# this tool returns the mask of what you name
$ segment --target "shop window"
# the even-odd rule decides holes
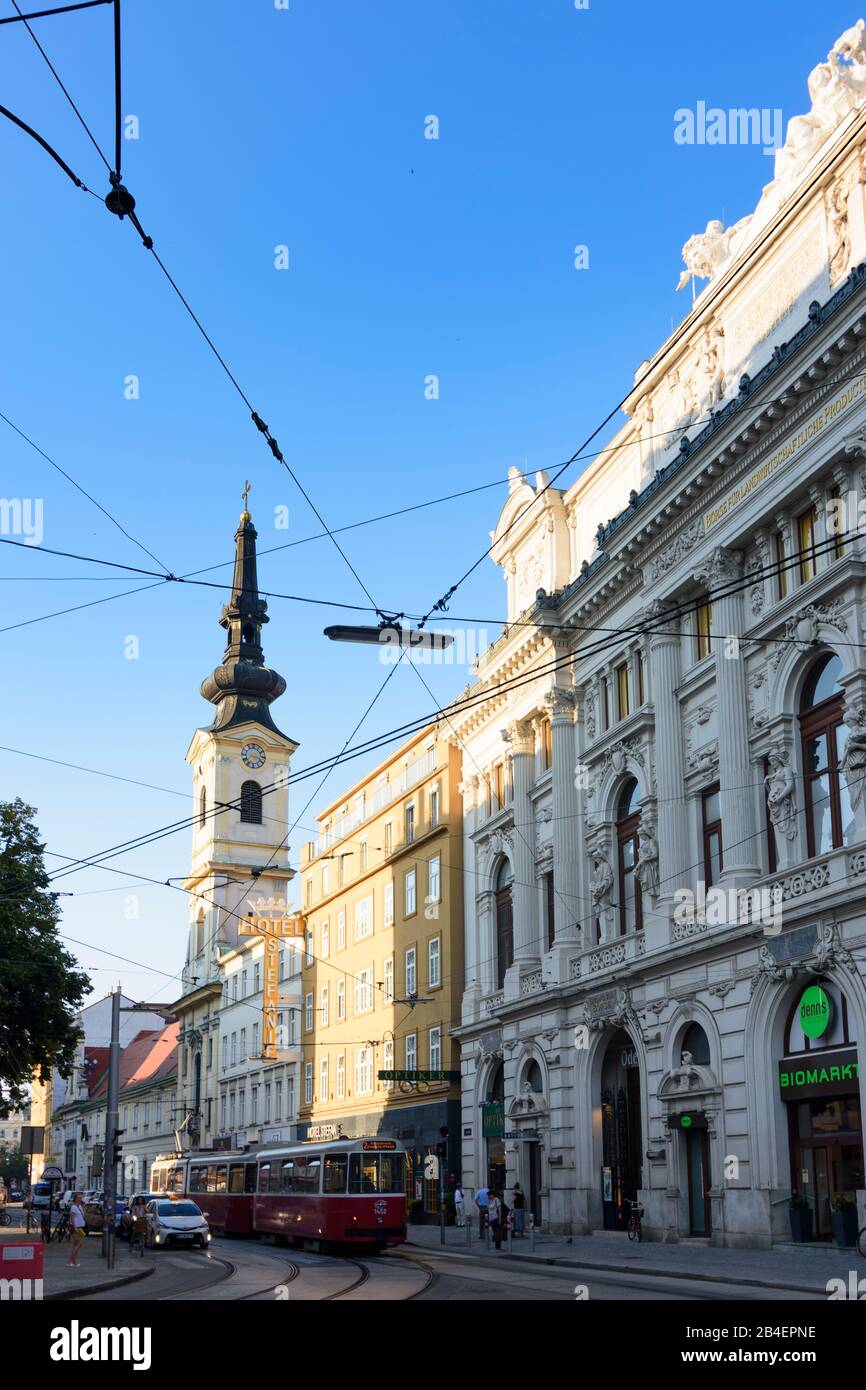
[[[828,653],[821,657],[811,669],[802,696],[799,716],[802,750],[808,853],[810,857],[827,852],[848,842],[853,832],[853,815],[848,788],[839,766],[847,735],[843,714],[843,691],[839,680],[842,668],[838,656]]]
[[[702,819],[704,870],[705,885],[707,889],[718,883],[723,866],[722,829],[720,806],[720,792],[718,783],[702,794]]]
[[[617,811],[616,834],[618,850],[619,885],[619,934],[629,934],[643,929],[641,886],[635,872],[638,860],[640,789],[636,779],[630,779],[625,785],[620,795]]]
[[[497,988],[503,988],[506,972],[513,962],[514,954],[513,912],[512,895],[513,873],[509,860],[503,860],[497,875],[495,895],[496,907],[497,977]]]

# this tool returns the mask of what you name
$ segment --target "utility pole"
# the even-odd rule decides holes
[[[121,989],[118,985],[111,993],[111,1018],[104,1169],[105,1173],[105,1192],[103,1226],[103,1254],[106,1259],[108,1269],[113,1269],[115,1262],[115,1222],[117,1179],[117,1166],[119,1159],[119,1094]]]

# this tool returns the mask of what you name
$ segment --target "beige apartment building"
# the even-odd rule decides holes
[[[303,1060],[298,1133],[303,1138],[382,1136],[404,1140],[411,1160],[407,1166],[408,1193],[432,1213],[437,1209],[438,1182],[425,1177],[426,1157],[447,1142],[440,1171],[445,1192],[460,1170],[460,1051],[449,1032],[459,1017],[463,968],[462,802],[459,790],[461,756],[430,726],[412,738],[319,815],[319,839],[302,847],[302,907],[307,923],[302,981],[301,1037]]]

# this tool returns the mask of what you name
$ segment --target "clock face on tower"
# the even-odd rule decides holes
[[[246,767],[253,769],[259,769],[265,764],[266,756],[264,749],[258,743],[252,742],[243,746],[241,753],[241,758]]]

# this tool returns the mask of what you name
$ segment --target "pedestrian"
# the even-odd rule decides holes
[[[513,1222],[513,1230],[515,1235],[525,1239],[525,1220],[526,1200],[519,1183],[515,1183],[512,1194]]]
[[[464,1195],[462,1185],[458,1183],[454,1189],[455,1217],[456,1226],[461,1227],[465,1227]]]
[[[78,1267],[78,1257],[86,1232],[86,1220],[83,1202],[83,1193],[75,1192],[69,1210],[69,1218],[71,1229],[71,1236],[72,1246],[70,1258],[68,1262],[70,1267]]]
[[[139,1254],[143,1258],[144,1251],[146,1227],[146,1209],[143,1197],[139,1196],[134,1202],[130,1215],[130,1237],[129,1246],[131,1255],[137,1243]]]
[[[501,1251],[502,1231],[502,1206],[495,1190],[490,1188],[488,1202],[488,1219],[496,1250]]]
[[[477,1190],[474,1200],[479,1213],[479,1240],[484,1238],[485,1223],[488,1218],[489,1189],[486,1185]]]

